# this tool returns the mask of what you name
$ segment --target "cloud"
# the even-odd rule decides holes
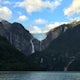
[[[11,18],[12,16],[12,11],[7,7],[0,7],[0,19],[4,19],[7,20]]]
[[[33,21],[33,23],[38,24],[46,24],[48,22],[46,20],[42,19],[37,19]]]
[[[3,4],[7,5],[8,3],[8,5],[12,3],[11,2],[7,0],[4,0],[3,3]]]
[[[27,28],[31,33],[46,33],[52,29],[56,28],[57,27],[62,24],[67,24],[69,22],[54,22],[56,23],[49,24],[44,27],[44,29],[39,28],[39,26],[31,26]]]
[[[29,18],[24,15],[20,15],[17,19],[17,21],[22,21],[29,20],[27,19]]]
[[[42,33],[41,29],[37,26],[31,26],[26,29],[30,31],[30,33]]]
[[[4,5],[8,5],[12,3],[11,2],[7,0],[0,0],[0,6]]]
[[[45,33],[51,30],[52,29],[56,28],[57,27],[62,24],[67,24],[69,22],[54,22],[54,23],[46,25],[44,29],[43,28],[43,33]]]
[[[47,32],[54,28],[59,26],[61,23],[60,22],[56,22],[51,24],[46,25],[43,31],[43,32]]]
[[[80,12],[80,0],[73,0],[70,6],[65,9],[64,10],[64,15],[65,15],[70,18],[71,17],[75,16],[75,17],[79,17],[80,15],[79,16]],[[76,15],[77,15],[78,16],[76,16]]]
[[[53,10],[58,6],[59,6],[62,0],[56,0],[49,2],[51,1],[45,0],[46,1],[40,0],[33,0],[35,1],[31,0],[25,0],[22,2],[17,2],[15,6],[16,7],[20,7],[25,8],[28,13],[31,13],[36,11],[40,11],[46,8],[50,9],[54,9]]]

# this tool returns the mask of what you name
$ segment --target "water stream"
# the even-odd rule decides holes
[[[34,45],[32,41],[34,39],[31,39],[30,42],[32,46],[32,53],[34,53],[35,52]]]

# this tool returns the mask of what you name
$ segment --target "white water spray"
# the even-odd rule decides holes
[[[43,58],[41,58],[40,63],[43,63]]]
[[[67,70],[70,65],[70,63],[71,65],[74,60],[75,60],[75,56],[68,64],[64,69],[64,71],[68,71]]]
[[[35,52],[34,47],[34,45],[32,41],[33,39],[30,40],[30,41],[32,48],[32,53],[34,53]]]

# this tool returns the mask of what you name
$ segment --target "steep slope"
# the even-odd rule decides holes
[[[41,67],[39,65],[35,64],[28,59],[30,58],[24,55],[24,54],[19,51],[12,45],[3,37],[0,36],[0,71],[25,71],[23,70],[28,71],[37,70],[41,70]]]
[[[27,62],[27,57],[19,51],[13,46],[4,38],[0,36],[0,71],[3,70],[26,70],[28,65]]]
[[[54,39],[55,39],[62,33],[63,29],[62,24],[61,27],[56,27],[58,28],[53,29],[47,33],[47,35],[46,39],[44,39],[41,43],[43,51]]]
[[[40,52],[37,52],[31,56],[31,60],[35,63],[41,65],[41,66],[43,69],[44,70],[50,70],[57,71],[55,70],[60,71],[68,71],[66,70],[73,71],[80,71],[80,21],[78,22],[76,22],[68,24],[64,25],[66,24],[59,26],[59,27],[52,30],[50,31],[53,31],[53,34],[54,32],[54,31],[58,31],[59,32],[55,32],[56,33],[59,33],[59,37],[58,35],[57,37],[53,35],[49,35],[50,37],[52,37],[47,39],[49,39],[52,40],[50,39],[54,37],[55,37],[51,42],[46,49]]]
[[[35,40],[31,34],[30,34],[28,30],[27,30],[19,23],[13,22],[15,23],[10,23],[4,20],[3,19],[0,23],[0,35],[4,37],[13,45],[20,51],[26,55],[28,55],[32,54],[33,50],[32,52],[34,46],[36,46],[36,44],[33,46],[33,39],[35,42]],[[38,43],[40,41],[36,40],[37,42],[35,43]],[[36,47],[34,51],[37,49]],[[32,44],[31,42],[32,40]]]
[[[73,28],[74,27],[79,24],[80,24],[80,21],[75,21],[68,23],[60,25],[61,26],[58,26],[55,28],[51,30],[47,33],[47,35],[46,39],[44,39],[41,43],[43,51],[52,41],[58,37],[63,33],[67,31],[67,29]]]

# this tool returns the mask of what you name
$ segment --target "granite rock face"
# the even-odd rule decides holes
[[[48,37],[48,40],[54,39],[49,43],[48,42],[47,40],[46,44],[48,43],[48,45],[43,51],[34,53],[30,58],[32,63],[33,62],[35,65],[40,65],[42,68],[39,70],[54,71],[80,71],[80,20],[79,22],[75,22],[67,24],[62,25],[52,30],[50,30],[54,32],[56,30],[59,35],[55,36],[53,33],[53,36],[49,35],[50,37],[50,39]]]
[[[15,46],[18,50],[27,55],[29,55],[31,56],[28,56],[29,64],[29,70],[39,70],[56,71],[80,71],[80,21],[75,21],[71,23],[61,25],[54,29],[53,29],[47,33],[47,37],[43,41],[39,41],[32,36],[21,24],[14,22],[16,23],[10,23],[4,20],[0,22],[0,35],[6,38],[11,44]]]
[[[45,47],[46,49],[48,45],[55,39],[63,32],[64,32],[65,28],[65,26],[63,29],[62,25],[58,27],[54,29],[53,29],[47,33],[47,35],[46,40],[45,38],[42,42],[42,48],[44,51]]]
[[[0,35],[6,38],[11,44],[15,46],[18,50],[27,55],[34,53],[36,52],[34,51],[42,51],[46,49],[51,43],[51,42],[60,36],[60,35],[65,33],[69,28],[73,28],[74,27],[80,23],[78,20],[77,22],[75,21],[73,22],[68,24],[64,24],[59,26],[54,29],[50,30],[47,34],[47,35],[46,39],[45,39],[41,41],[38,40],[34,38],[31,34],[32,33],[28,33],[30,32],[24,28],[24,26],[19,23],[16,22],[12,23],[7,22],[9,21],[2,20],[0,23]]]
[[[46,39],[44,39],[41,43],[42,50],[43,50],[48,47],[51,42],[57,38],[63,33],[65,33],[68,29],[73,28],[79,24],[80,24],[80,21],[73,21],[73,22],[65,24],[63,24],[51,30],[47,33],[47,35]]]
[[[35,51],[42,51],[41,47],[42,47],[41,43],[42,42],[36,39],[33,39],[33,43],[34,45]]]
[[[29,31],[24,28],[21,24],[15,22],[13,23],[12,24],[4,20],[3,19],[0,23],[0,35],[6,38],[11,44],[15,46],[18,50],[27,55],[31,54],[32,50],[32,46],[30,45],[32,45],[30,41],[33,37],[32,36],[29,32]]]

